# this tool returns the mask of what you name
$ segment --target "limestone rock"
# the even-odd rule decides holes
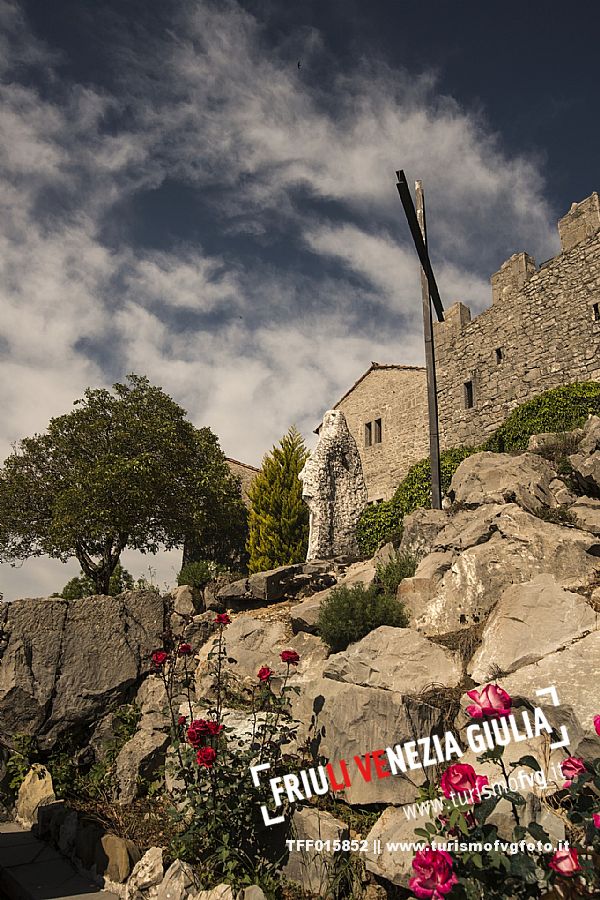
[[[385,849],[387,842],[410,841],[419,840],[414,831],[415,827],[422,827],[424,823],[406,819],[403,809],[395,807],[388,807],[379,818],[367,836],[367,840],[369,849],[363,858],[365,862],[367,870],[393,884],[407,888],[409,878],[414,872],[412,865],[413,853],[406,851],[389,851]],[[382,853],[378,854],[373,851],[374,840],[381,840]]]
[[[455,501],[470,507],[479,506],[486,503],[515,503],[531,513],[543,506],[556,507],[556,501],[548,486],[556,474],[551,464],[541,457],[530,453],[525,453],[515,456],[503,453],[482,452],[470,456],[459,465],[452,479],[451,486]]]
[[[280,600],[290,594],[294,595],[299,586],[294,583],[295,577],[302,574],[303,565],[298,564],[279,567],[275,569],[253,574],[248,577],[224,585],[217,593],[217,600],[228,609],[239,610]]]
[[[573,451],[584,436],[584,430],[581,428],[568,432],[560,433],[543,433],[531,435],[528,442],[527,450],[532,453],[537,453],[542,455],[551,454],[555,455],[560,454],[565,454]]]
[[[600,546],[591,535],[574,528],[557,525],[535,517],[514,504],[507,504],[490,519],[485,507],[480,507],[470,513],[475,519],[470,526],[477,532],[477,519],[482,519],[489,538],[460,552],[453,550],[445,551],[441,545],[443,540],[453,548],[457,542],[454,535],[444,540],[444,532],[438,536],[439,551],[423,560],[412,579],[406,579],[400,584],[399,597],[406,605],[411,617],[411,625],[427,634],[444,634],[485,621],[504,589],[510,584],[527,582],[539,574],[552,573],[558,583],[566,589],[575,590],[592,584],[600,567],[597,556]],[[446,553],[452,553],[450,561]]]
[[[600,631],[596,631],[562,650],[551,654],[534,664],[521,668],[501,680],[501,686],[514,698],[520,696],[541,707],[553,728],[566,725],[570,741],[567,753],[585,757],[591,754],[597,756],[598,738],[594,729],[593,720],[598,713],[597,687],[600,677]],[[555,707],[550,696],[536,697],[535,690],[552,686],[556,688],[560,705]]]
[[[583,530],[595,535],[600,535],[600,499],[596,499],[587,497],[584,497],[577,500],[569,506],[569,512],[573,515],[576,524],[579,529]]]
[[[419,561],[433,550],[437,536],[448,522],[448,512],[441,510],[418,508],[403,519],[402,528],[402,537],[398,553],[409,555]]]
[[[151,776],[164,761],[166,749],[169,743],[169,735],[162,731],[140,729],[125,744],[118,754],[115,765],[115,775],[118,786],[118,801],[123,804],[129,804],[137,797],[140,789],[139,780]]]
[[[318,634],[318,621],[320,608],[322,599],[329,595],[330,590],[326,590],[313,595],[292,607],[290,613],[292,628],[295,634],[299,632],[306,632],[314,635]]]
[[[292,850],[282,871],[287,878],[298,883],[305,889],[320,897],[329,896],[335,877],[336,871],[343,858],[343,854],[324,849],[318,851],[312,848],[298,851]],[[310,807],[294,811],[292,822],[292,832],[296,840],[316,840],[331,841],[348,839],[349,831],[347,826],[327,812]]]
[[[36,823],[38,810],[41,806],[53,803],[56,799],[53,788],[52,778],[49,771],[43,765],[35,764],[30,769],[19,788],[16,804],[16,819],[26,827],[30,827]]]
[[[127,701],[130,690],[150,668],[151,653],[161,642],[161,634],[164,629],[164,608],[162,598],[154,591],[131,591],[115,597],[103,596],[71,601],[56,598],[17,600],[7,605],[4,629],[9,637],[0,668],[0,734],[36,734],[43,749],[51,748],[59,736],[75,725],[79,727],[95,722],[109,705]]]
[[[323,669],[323,677],[365,687],[380,688],[405,694],[415,694],[434,683],[454,688],[462,679],[461,666],[450,651],[407,628],[380,626],[359,641],[349,646],[347,650],[330,656]]]
[[[132,868],[129,846],[129,842],[122,838],[112,834],[105,834],[101,839],[100,844],[106,860],[105,867],[97,868],[98,874],[105,874],[112,881],[116,883],[123,883],[127,880]]]
[[[220,884],[210,890],[204,890],[190,895],[188,900],[236,900],[230,885],[226,884]]]
[[[197,601],[194,595],[194,589],[189,585],[180,585],[172,590],[171,594],[173,599],[173,604],[174,612],[181,616],[193,616],[197,611]]]
[[[562,589],[551,574],[538,576],[529,582],[506,588],[487,622],[480,647],[471,661],[468,672],[479,683],[489,680],[495,667],[508,674],[521,667],[534,663],[598,627],[598,616],[582,596]]]
[[[262,890],[258,885],[252,885],[248,887],[243,889],[238,896],[236,900],[267,900],[266,896]]]
[[[584,491],[592,496],[600,497],[600,416],[590,416],[584,425],[584,435],[580,442],[578,452],[568,457],[574,471],[574,475]]]
[[[338,410],[329,410],[324,416],[317,445],[299,475],[303,485],[303,497],[309,507],[310,517],[310,527],[307,559],[329,559],[339,556],[359,554],[355,534],[357,521],[367,502],[367,494],[358,447],[348,428],[344,414]]]
[[[164,878],[159,887],[156,900],[188,900],[190,893],[189,889],[195,887],[195,881],[192,867],[189,864],[176,859],[171,865],[165,874]]]
[[[136,864],[127,883],[126,900],[137,900],[137,896],[139,892],[150,889],[155,888],[163,882],[163,852],[162,848],[156,847],[151,847]],[[154,899],[157,895],[157,891],[152,891]]]

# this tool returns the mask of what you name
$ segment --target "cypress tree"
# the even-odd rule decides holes
[[[249,568],[250,573],[271,569],[281,565],[303,562],[306,556],[308,540],[308,509],[302,498],[302,485],[298,476],[309,455],[301,433],[293,426],[264,458],[261,470],[252,483],[248,493],[250,501],[248,551],[250,557]]]

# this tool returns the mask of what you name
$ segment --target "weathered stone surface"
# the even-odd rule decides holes
[[[600,566],[596,553],[600,548],[593,536],[576,529],[553,524],[535,517],[514,504],[507,504],[489,520],[485,506],[470,512],[477,519],[482,516],[489,538],[461,552],[454,551],[450,562],[442,551],[424,559],[417,569],[414,579],[406,579],[400,584],[399,597],[406,605],[411,616],[410,625],[429,634],[441,634],[467,627],[485,620],[502,592],[509,584],[529,581],[539,574],[552,573],[560,585],[573,591],[593,583]],[[477,532],[477,521],[470,526]],[[452,547],[456,541],[453,536],[449,542]],[[438,547],[442,540],[443,532],[438,538]]]
[[[154,888],[162,883],[163,877],[163,852],[162,848],[156,847],[151,847],[136,864],[127,883],[126,900],[138,900],[137,896],[138,892]],[[151,896],[156,897],[157,892],[153,891]]]
[[[573,516],[578,528],[595,535],[600,535],[600,499],[596,499],[587,497],[580,498],[569,506],[569,511]]]
[[[366,586],[370,585],[374,581],[376,574],[376,567],[373,560],[367,560],[356,562],[349,565],[342,578],[339,578],[338,585],[343,585],[349,587],[358,584],[362,584]]]
[[[507,674],[535,662],[567,645],[598,627],[598,616],[582,596],[562,589],[551,574],[538,576],[529,582],[508,587],[503,592],[486,625],[481,645],[470,663],[468,671],[476,682],[487,682],[496,668]]]
[[[99,874],[106,874],[111,881],[118,883],[123,883],[127,880],[132,868],[131,860],[128,846],[128,842],[124,839],[112,834],[104,834],[100,842],[103,853],[106,858],[106,864],[105,868],[98,869]]]
[[[70,857],[74,852],[76,844],[76,838],[78,827],[78,816],[76,811],[72,809],[67,809],[64,817],[59,826],[57,845],[59,849],[65,856]]]
[[[360,686],[318,676],[315,672],[311,681],[303,685],[300,696],[292,698],[292,711],[295,720],[301,723],[299,741],[306,737],[313,752],[332,762],[339,778],[339,767],[335,764],[342,759],[347,761],[352,783],[337,795],[350,804],[393,803],[398,804],[415,801],[417,786],[425,780],[420,770],[411,772],[411,779],[399,775],[378,780],[374,775],[368,783],[361,776],[354,761],[354,755],[361,757],[375,749],[383,748],[414,739],[414,735],[427,734],[441,722],[441,713],[429,704],[425,705],[417,699],[407,698],[395,691]]]
[[[513,698],[519,696],[526,698],[543,709],[546,716],[553,727],[566,726],[570,740],[568,753],[581,756],[597,755],[598,738],[594,729],[593,720],[598,713],[597,688],[600,676],[600,631],[595,631],[561,651],[549,655],[536,663],[522,668],[502,679],[501,685]],[[552,685],[556,687],[560,705],[555,707],[550,696],[537,697],[535,691]]]
[[[194,591],[192,587],[188,585],[182,585],[173,589],[171,593],[173,600],[173,606],[174,612],[181,616],[193,616],[197,611],[197,602],[194,596]]]
[[[403,519],[402,528],[402,538],[400,543],[399,552],[413,557],[418,561],[433,551],[437,536],[448,522],[448,513],[444,510],[418,508]]]
[[[118,801],[123,804],[131,803],[138,795],[140,790],[139,779],[147,778],[153,774],[164,761],[166,748],[169,743],[169,735],[162,731],[140,729],[126,743],[118,754],[115,765],[115,775],[118,786]]]
[[[363,475],[361,461],[356,443],[348,428],[344,414],[338,410],[330,410],[325,413],[319,435],[319,440],[300,474],[303,485],[303,497],[309,507],[310,519],[310,529],[307,559],[330,559],[337,556],[358,554],[355,532],[358,519],[367,502],[367,490]]]
[[[403,810],[396,807],[387,807],[366,837],[369,849],[363,857],[368,871],[392,883],[403,887],[407,887],[409,879],[413,873],[412,864],[414,853],[407,851],[389,851],[385,849],[387,842],[412,841],[418,839],[414,832],[415,827],[422,827],[422,823],[407,819]],[[381,854],[374,853],[373,848],[375,840],[380,840],[383,849]]]
[[[327,651],[325,646],[319,638],[303,633],[291,637],[284,623],[276,620],[255,619],[249,616],[238,616],[227,628],[225,635],[228,658],[236,661],[228,664],[228,675],[241,683],[256,684],[256,676],[259,669],[265,665],[270,666],[274,671],[283,673],[286,669],[278,657],[283,649],[294,649],[300,654],[300,664],[293,669],[292,682],[310,678],[315,663],[325,658]],[[214,637],[199,652],[199,662],[196,674],[196,694],[199,698],[211,696],[213,678],[209,671],[208,657],[211,649],[219,638]]]
[[[330,894],[337,868],[342,862],[343,854],[324,849],[317,851],[312,848],[299,851],[292,850],[282,871],[287,878],[300,884],[304,889],[324,898]],[[314,840],[332,841],[349,839],[349,831],[347,826],[327,812],[308,807],[294,811],[292,822],[292,831],[296,840]]]
[[[295,582],[295,577],[303,574],[303,564],[295,564],[253,574],[247,578],[226,584],[217,592],[217,600],[229,609],[240,610],[260,604],[275,602],[287,596],[293,596],[302,585]]]
[[[555,478],[556,472],[548,461],[537,455],[526,453],[516,456],[500,453],[482,452],[470,456],[461,463],[453,476],[450,489],[454,496],[455,502],[471,507],[492,503],[516,503],[528,512],[533,512],[543,506],[556,507],[556,501],[549,487],[551,481]]]
[[[306,632],[312,634],[318,634],[318,629],[317,624],[318,622],[321,600],[329,594],[329,589],[314,595],[291,608],[290,613],[292,628],[295,634],[299,632]]]
[[[188,900],[235,900],[233,892],[230,886],[226,884],[221,884],[210,890],[202,891],[190,895]]]
[[[562,454],[566,455],[573,452],[581,440],[584,436],[584,431],[581,427],[568,432],[558,433],[543,433],[531,435],[528,442],[527,450],[532,453],[537,453],[542,455],[549,454]]]
[[[347,650],[331,655],[324,665],[323,677],[347,683],[393,691],[403,694],[415,694],[434,683],[454,688],[460,681],[462,676],[461,666],[451,652],[410,629],[387,626],[380,626],[361,640],[349,646]]]
[[[258,885],[251,885],[250,887],[244,888],[238,896],[237,900],[267,900],[266,896],[262,890]]]
[[[150,668],[150,654],[160,644],[164,623],[163,599],[154,591],[124,592],[116,597],[96,597],[72,601],[57,599],[18,600],[8,604],[5,628],[9,638],[0,669],[0,732],[8,736],[20,733],[35,734],[43,747],[51,747],[59,735],[72,727],[94,722],[110,703],[124,702],[130,690]]]
[[[189,864],[176,859],[171,865],[165,874],[163,880],[158,888],[157,896],[156,900],[188,900],[190,893],[189,889],[195,887],[195,881],[192,867]]]
[[[584,434],[580,442],[578,452],[570,456],[569,460],[574,470],[574,475],[585,492],[593,496],[600,497],[600,416],[590,416],[584,425]]]
[[[19,788],[16,804],[16,814],[17,820],[26,827],[30,827],[37,822],[37,811],[41,806],[53,803],[56,799],[53,788],[52,778],[48,770],[43,765],[35,764],[30,769]]]

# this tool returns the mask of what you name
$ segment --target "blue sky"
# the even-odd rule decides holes
[[[186,407],[194,423],[211,425],[228,455],[256,464],[293,421],[308,436],[321,415],[372,361],[416,363],[422,361],[418,272],[395,188],[395,168],[425,182],[431,253],[444,303],[461,299],[478,312],[490,303],[489,277],[512,252],[526,248],[540,263],[558,251],[555,220],[597,187],[596,14],[593,4],[436,2],[329,0],[299,2],[176,0],[0,0],[0,204],[0,362],[3,382],[0,451],[4,458],[15,439],[44,429],[50,416],[65,412],[88,385],[108,385],[131,371],[146,374]],[[0,573],[0,587],[6,596],[46,594],[78,569],[40,559]],[[160,582],[172,581],[178,555],[153,559]],[[146,568],[149,559],[129,556],[125,562],[136,575]]]

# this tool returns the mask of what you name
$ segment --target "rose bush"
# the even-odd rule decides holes
[[[431,900],[440,900],[448,894],[457,882],[457,878],[453,871],[453,860],[449,853],[442,850],[429,849],[417,851],[412,866],[416,874],[409,881],[409,887],[418,898],[431,898]]]

